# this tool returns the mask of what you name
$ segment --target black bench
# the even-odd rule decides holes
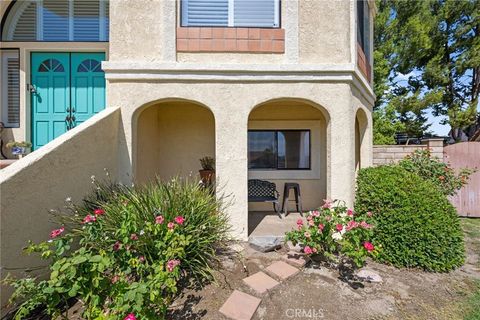
[[[280,218],[282,217],[279,208],[279,203],[278,199],[279,197],[279,193],[276,189],[276,184],[271,182],[257,179],[249,179],[248,182],[248,202],[272,202],[274,210],[278,215],[279,213]]]

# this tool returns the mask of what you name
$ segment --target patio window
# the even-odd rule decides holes
[[[20,82],[19,59],[19,51],[16,49],[2,49],[0,52],[1,61],[0,66],[0,79],[2,79],[0,82],[1,87],[0,94],[0,111],[1,117],[0,121],[4,123],[5,127],[19,127],[20,121]]]
[[[301,169],[306,170],[310,169],[310,130],[249,130],[248,135],[248,165],[249,169],[286,170],[290,170]]]
[[[278,28],[280,25],[280,0],[182,0],[181,7],[181,25],[185,27],[195,26],[216,27],[255,27]]]

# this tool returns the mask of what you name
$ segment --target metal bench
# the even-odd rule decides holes
[[[279,197],[279,193],[276,189],[276,184],[271,182],[257,179],[249,179],[248,182],[248,202],[271,202],[273,205],[274,211],[282,218],[279,208],[279,203],[278,199]]]

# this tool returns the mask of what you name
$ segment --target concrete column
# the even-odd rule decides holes
[[[432,138],[428,139],[424,139],[422,143],[426,143],[428,148],[431,152],[431,156],[437,157],[443,161],[444,143],[444,139],[442,138]]]
[[[354,201],[355,183],[355,114],[350,102],[349,95],[343,95],[343,97],[339,98],[335,104],[331,109],[330,120],[330,124],[328,132],[328,136],[329,144],[328,153],[330,160],[329,162],[328,173],[330,185],[327,189],[329,199],[335,199],[344,200],[348,206],[352,206]]]
[[[247,183],[248,177],[248,148],[247,144],[248,130],[248,115],[244,114],[239,116],[238,111],[233,114],[228,110],[233,110],[233,106],[223,106],[222,108],[218,108],[215,114],[216,132],[216,176],[218,185],[217,190],[217,194],[227,196],[227,201],[229,205],[227,209],[232,227],[232,236],[240,240],[248,240],[248,187]]]

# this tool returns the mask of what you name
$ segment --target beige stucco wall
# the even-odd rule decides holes
[[[214,82],[198,83],[164,82],[160,83],[148,81],[115,81],[109,80],[108,98],[111,104],[122,108],[122,119],[125,132],[125,147],[128,151],[120,161],[121,179],[126,182],[131,181],[131,176],[139,172],[141,164],[137,157],[139,150],[139,122],[134,121],[144,107],[164,101],[183,99],[196,102],[206,106],[211,110],[215,118],[215,149],[217,178],[222,186],[224,192],[231,195],[233,203],[228,209],[234,229],[234,235],[242,239],[246,239],[247,233],[248,204],[247,197],[247,182],[249,175],[247,165],[247,135],[250,112],[257,106],[268,101],[277,100],[296,102],[302,102],[323,111],[323,113],[313,112],[312,116],[317,119],[323,115],[326,134],[325,148],[326,168],[324,177],[312,179],[324,179],[326,197],[342,199],[352,205],[354,196],[355,162],[354,150],[355,146],[355,111],[352,99],[352,88],[349,84],[335,83],[270,83],[254,82],[222,83]],[[310,186],[302,190],[306,197],[321,201],[324,196],[321,191],[315,196],[306,190],[321,186],[310,181]],[[285,117],[293,116],[294,111],[288,112]],[[257,120],[261,118],[259,112]]]
[[[174,0],[138,0],[133,2],[128,0],[110,1],[110,25],[111,60],[140,60],[153,62],[166,61],[176,61],[186,63],[209,63],[213,61],[218,63],[253,64],[300,63],[320,63],[324,64],[349,63],[354,62],[355,57],[354,53],[355,49],[353,40],[356,36],[351,31],[355,22],[354,7],[354,0],[346,1],[290,0],[281,1],[281,28],[285,29],[286,37],[286,48],[284,54],[262,54],[202,53],[176,53],[175,46],[175,35],[176,27],[180,25],[179,12],[179,2]]]
[[[36,242],[47,240],[50,232],[55,225],[51,222],[50,209],[62,208],[67,197],[71,197],[73,201],[78,202],[92,187],[90,176],[105,177],[104,167],[108,169],[111,178],[115,181],[118,171],[117,161],[119,150],[117,140],[121,133],[120,118],[120,109],[112,108],[101,112],[72,130],[8,167],[0,171],[0,219],[1,231],[0,235],[1,279],[9,273],[19,275],[20,271],[14,269],[45,265],[45,263],[34,256],[29,256],[22,254],[22,248],[26,246],[29,240]],[[10,288],[1,287],[1,305],[4,306],[11,292]]]
[[[178,101],[172,101],[159,104],[148,107],[140,113],[137,121],[138,147],[137,157],[138,169],[135,176],[135,180],[141,183],[153,179],[156,175],[163,180],[168,180],[175,176],[190,177],[194,179],[199,179],[197,170],[201,169],[199,159],[206,156],[215,157],[215,123],[213,115],[207,108],[190,103]]]

